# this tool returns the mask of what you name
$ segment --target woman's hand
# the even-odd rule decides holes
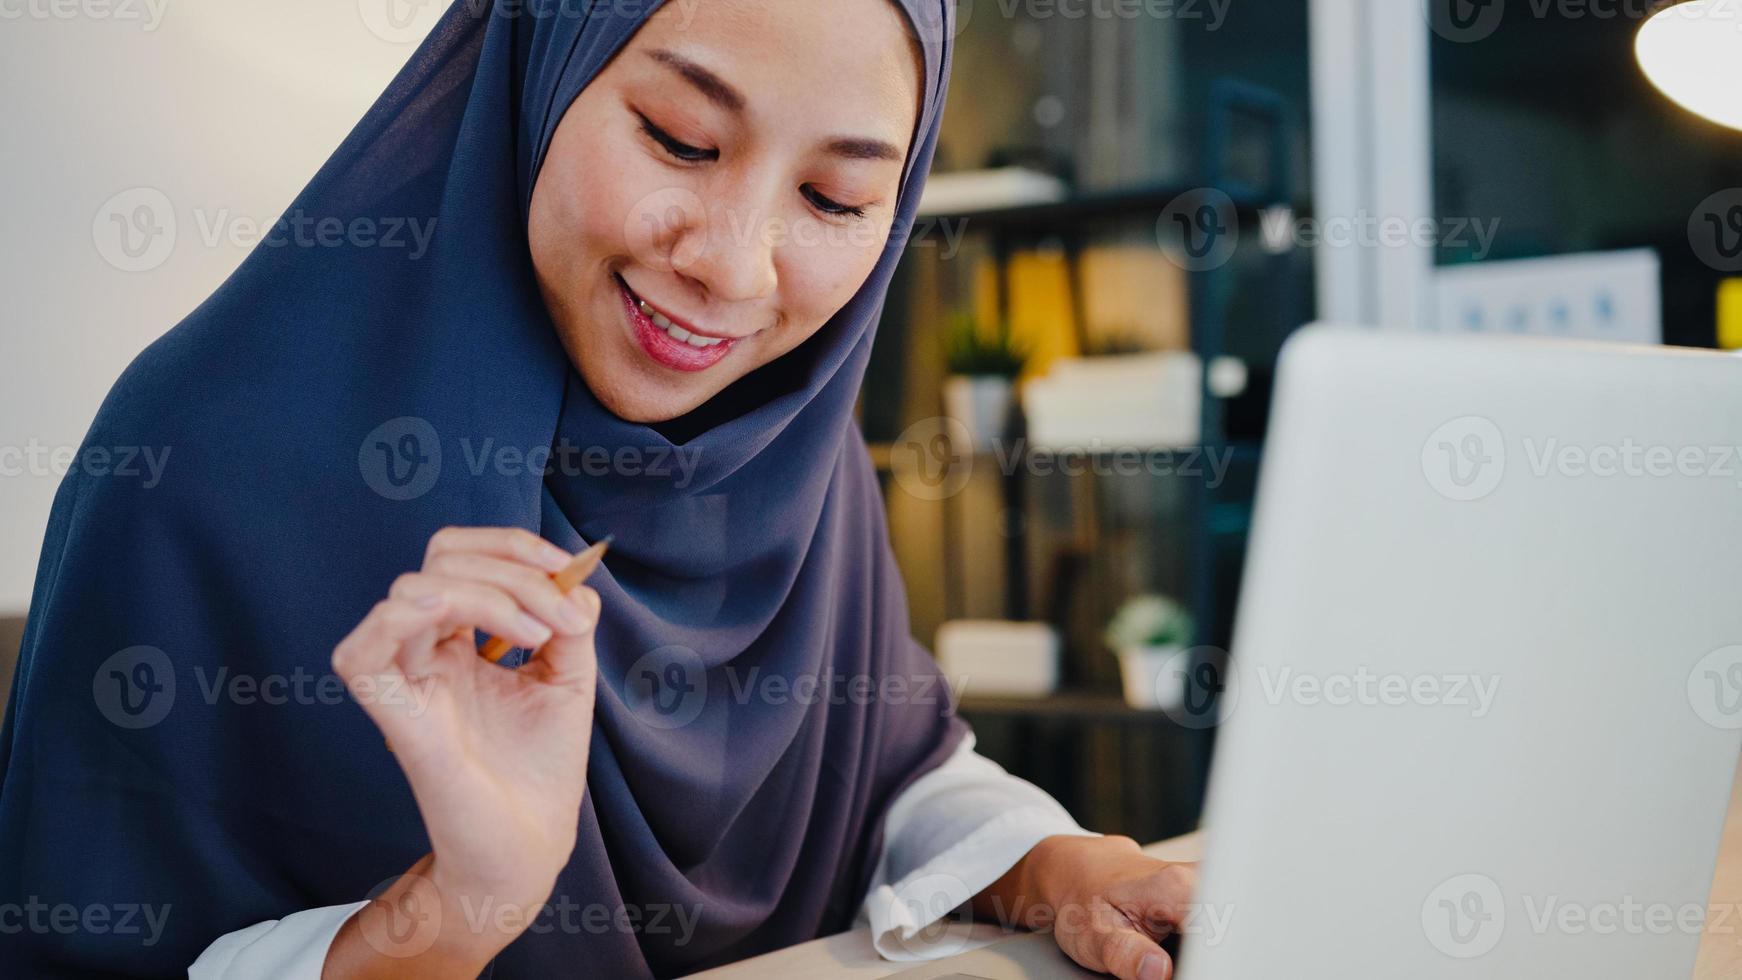
[[[325,976],[475,976],[491,958],[529,925],[573,851],[585,787],[596,681],[594,630],[601,612],[598,593],[582,585],[564,596],[549,576],[571,562],[572,556],[526,530],[449,527],[432,536],[421,571],[405,574],[333,653],[333,667],[381,730],[406,774],[432,844],[432,853],[346,924],[329,952]],[[519,670],[505,669],[478,656],[475,629],[539,652]]]
[[[1115,836],[1092,837],[1056,836],[1043,839],[1017,865],[972,900],[976,916],[1038,930],[1051,928],[1059,947],[1077,964],[1128,980],[1171,980],[1174,962],[1159,942],[1186,929],[1197,878],[1196,864],[1171,863],[1144,855],[1133,839]]]

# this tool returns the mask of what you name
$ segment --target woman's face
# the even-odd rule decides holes
[[[923,63],[900,10],[888,0],[669,0],[569,107],[557,129],[532,195],[528,236],[539,284],[568,355],[598,400],[624,420],[648,423],[681,417],[750,372],[794,349],[823,326],[863,285],[885,245],[923,88]]]

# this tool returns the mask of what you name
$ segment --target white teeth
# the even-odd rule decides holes
[[[710,348],[724,341],[718,338],[707,338],[694,334],[672,323],[670,319],[652,308],[644,299],[639,305],[640,311],[658,327],[674,339],[698,348]]]

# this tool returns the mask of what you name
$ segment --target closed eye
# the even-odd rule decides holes
[[[828,214],[840,216],[859,218],[864,217],[867,209],[862,206],[849,206],[840,204],[815,191],[809,184],[804,187],[804,193],[814,206]]]
[[[645,134],[663,147],[670,155],[684,162],[693,163],[719,159],[718,149],[702,149],[683,143],[661,129],[640,113],[635,113]]]

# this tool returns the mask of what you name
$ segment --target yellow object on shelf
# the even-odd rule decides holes
[[[1079,356],[1079,351],[1067,260],[1063,250],[1027,250],[1011,254],[1007,266],[1008,298],[1007,310],[1013,343],[1029,354],[1023,377],[1044,376],[1049,365],[1058,358]],[[986,259],[975,270],[975,314],[984,323],[995,322],[997,310],[997,266],[994,259]]]
[[[1719,284],[1717,307],[1717,340],[1719,348],[1729,350],[1742,350],[1742,278],[1729,278]]]

